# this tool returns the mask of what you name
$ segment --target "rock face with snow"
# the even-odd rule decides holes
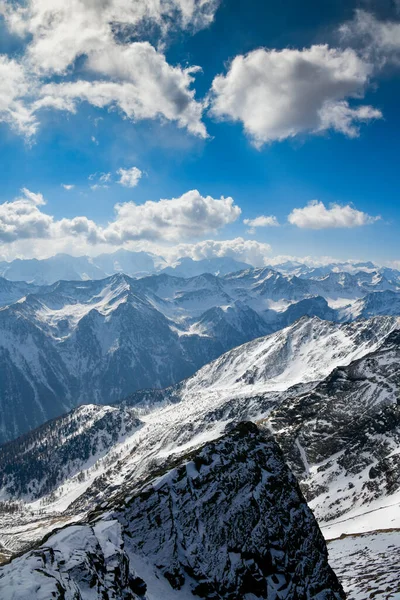
[[[345,597],[343,591],[328,563],[326,546],[317,524],[284,460],[277,444],[249,423],[242,423],[221,438],[207,444],[192,454],[177,459],[162,473],[152,475],[136,491],[122,485],[114,504],[106,507],[108,513],[99,517],[94,514],[88,524],[68,526],[50,536],[41,546],[14,560],[0,570],[0,596],[5,600],[47,600],[51,597],[62,600],[139,599],[154,600],[197,597],[236,600],[257,598],[295,600],[338,600]]]

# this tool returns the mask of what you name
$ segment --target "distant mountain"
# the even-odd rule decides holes
[[[107,275],[111,275],[115,273],[123,273],[133,277],[142,276],[152,274],[166,267],[167,263],[163,258],[147,252],[136,252],[120,249],[113,253],[109,254],[105,253],[97,256],[91,259],[93,263]]]
[[[142,251],[136,252],[120,249],[113,253],[99,255],[95,257],[74,257],[67,254],[59,254],[46,259],[16,259],[10,262],[0,262],[0,276],[12,281],[23,281],[40,285],[49,285],[61,280],[77,281],[94,280],[102,279],[117,273],[122,273],[132,277],[141,277],[161,272],[171,275],[182,277],[192,277],[206,273],[211,273],[215,275],[224,275],[231,272],[251,268],[248,264],[226,257],[207,259],[196,261],[190,258],[181,258],[170,268],[164,258]]]
[[[267,268],[245,270],[221,276],[206,273],[192,278],[174,277],[165,273],[136,279],[120,274],[101,280],[63,281],[47,286],[0,280],[0,376],[0,441],[7,441],[82,403],[108,404],[143,388],[164,388],[192,375],[196,370],[233,347],[280,330],[304,316],[316,316],[325,320],[344,322],[375,315],[400,315],[397,287],[381,292],[369,292],[374,288],[369,280],[366,285],[350,274],[333,273],[318,281],[283,275]],[[382,279],[376,279],[377,290],[382,288]]]
[[[126,600],[173,598],[188,600],[194,596],[204,598],[284,598],[291,600],[318,598],[329,600],[345,599],[344,592],[328,563],[327,548],[317,524],[302,495],[295,479],[285,464],[281,452],[275,442],[265,436],[252,424],[244,422],[216,441],[207,443],[195,452],[171,462],[164,470],[147,474],[147,480],[136,485],[120,485],[117,498],[102,505],[103,516],[93,514],[88,523],[70,525],[47,537],[43,544],[0,568],[0,596],[5,600],[46,600],[53,598],[60,600],[79,598]]]
[[[92,262],[90,258],[86,257],[75,257],[65,254],[58,254],[54,256],[43,260],[33,259],[16,259],[9,263],[5,262],[0,263],[0,275],[5,278],[11,281],[24,281],[40,285],[44,285],[51,284],[59,280],[77,280],[100,279],[105,277],[106,273]]]
[[[196,276],[205,273],[209,273],[222,276],[230,273],[252,268],[252,266],[246,263],[238,261],[232,258],[228,257],[215,258],[199,260],[196,261],[190,258],[186,257],[178,260],[176,264],[172,267],[163,268],[162,272],[170,275],[187,278]]]

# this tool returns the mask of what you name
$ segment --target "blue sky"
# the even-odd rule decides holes
[[[332,0],[323,3],[309,0],[278,3],[207,0],[203,8],[196,1],[191,14],[185,12],[186,0],[171,0],[174,13],[119,14],[113,0],[106,0],[94,16],[88,0],[59,1],[29,0],[23,16],[10,1],[3,10],[0,77],[9,91],[0,101],[0,155],[2,174],[0,193],[0,256],[47,256],[59,251],[94,254],[123,247],[148,249],[171,256],[184,254],[196,257],[228,254],[265,264],[277,256],[371,259],[380,262],[399,261],[400,206],[398,195],[400,12],[396,4]],[[63,22],[63,31],[55,39],[47,24],[49,11]],[[278,225],[252,226],[242,221],[274,216]],[[61,49],[71,45],[62,38],[70,27],[75,45],[66,58]],[[118,34],[111,34],[111,21],[123,24]],[[134,166],[142,176],[127,183]],[[202,70],[188,75],[185,68],[199,66]],[[126,171],[125,186],[119,182]],[[124,0],[127,9],[135,4]]]

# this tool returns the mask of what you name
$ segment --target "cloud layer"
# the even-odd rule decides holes
[[[299,228],[314,229],[343,228],[352,228],[372,224],[381,218],[379,216],[375,217],[371,216],[348,205],[342,206],[338,204],[333,204],[328,208],[321,202],[316,200],[311,202],[303,208],[296,208],[288,215],[288,221]]]
[[[362,98],[372,72],[371,64],[361,59],[353,49],[340,50],[323,45],[315,45],[302,50],[286,49],[280,51],[261,49],[234,58],[226,75],[219,75],[213,80],[211,96],[211,114],[217,118],[242,122],[246,132],[257,146],[266,143],[293,137],[302,133],[316,133],[332,129],[353,138],[359,134],[359,123],[382,117],[380,111],[368,105],[351,104],[349,100]]]
[[[148,201],[140,205],[130,202],[115,204],[115,219],[103,227],[83,215],[70,219],[55,220],[53,216],[46,214],[41,208],[46,204],[42,195],[23,189],[22,196],[14,200],[0,205],[0,241],[7,243],[25,239],[55,239],[61,236],[70,237],[80,237],[90,244],[122,245],[127,242],[142,240],[164,242],[177,242],[187,239],[198,239],[209,233],[215,233],[226,225],[235,221],[241,214],[240,208],[235,205],[232,197],[216,199],[209,196],[204,197],[196,190],[189,191],[178,198],[161,200],[157,202]]]
[[[241,237],[228,240],[205,240],[192,244],[178,244],[169,251],[169,258],[174,259],[186,256],[198,260],[207,259],[217,257],[230,257],[240,261],[246,262],[255,266],[262,266],[266,263],[271,251],[271,246],[266,243],[259,242],[255,240],[246,240]]]

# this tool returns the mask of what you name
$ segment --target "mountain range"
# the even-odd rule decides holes
[[[156,274],[146,275],[146,269],[132,277],[120,272],[103,277],[116,266],[115,256],[105,255],[96,275],[77,270],[78,278],[47,283],[38,276],[22,282],[0,277],[0,502],[0,563],[13,559],[0,570],[0,596],[8,600],[47,600],[140,599],[153,600],[198,597],[233,600],[318,598],[324,600],[345,597],[331,566],[352,598],[364,598],[366,593],[383,600],[396,592],[396,528],[400,530],[400,273],[368,263],[312,268],[294,263],[256,269],[226,261],[179,261],[171,268],[159,261]],[[383,559],[388,566],[381,576],[367,577]],[[120,255],[127,268],[131,253]],[[364,538],[370,546],[367,553],[361,544]],[[140,256],[143,268],[149,257]]]
[[[187,378],[204,365],[235,346],[280,330],[304,316],[316,316],[322,319],[342,323],[379,315],[400,315],[400,288],[397,283],[375,273],[333,273],[318,279],[305,279],[264,268],[244,270],[222,276],[204,274],[191,278],[175,277],[165,273],[134,279],[120,273],[104,279],[81,281],[62,281],[46,286],[0,279],[0,381],[2,392],[0,403],[0,441],[7,441],[82,403],[110,404],[137,390],[148,388],[163,388]]]
[[[0,260],[0,276],[12,281],[23,281],[40,285],[49,285],[61,280],[75,280],[102,279],[117,273],[123,273],[131,277],[141,277],[160,273],[187,278],[207,273],[221,276],[237,271],[255,267],[251,264],[229,256],[195,259],[183,257],[170,261],[163,257],[149,252],[120,249],[112,253],[105,253],[94,257],[84,256],[75,257],[64,253],[42,259],[15,259],[9,262]],[[310,266],[294,260],[280,263],[267,265],[268,268],[283,274],[308,279],[321,279],[333,273],[344,273],[372,278],[383,278],[398,285],[400,280],[400,272],[395,269],[377,265],[371,262],[334,262],[321,266]]]

